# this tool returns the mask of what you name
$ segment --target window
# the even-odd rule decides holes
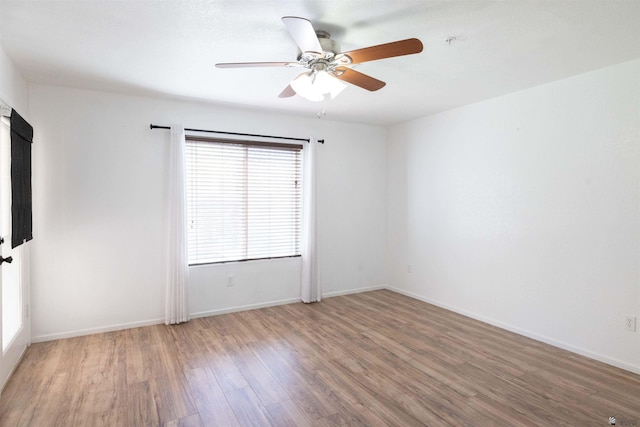
[[[190,265],[221,262],[299,256],[302,215],[302,145],[229,140],[186,136],[185,159],[187,190],[188,259]]]

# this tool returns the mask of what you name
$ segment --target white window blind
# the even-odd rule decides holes
[[[302,198],[302,145],[223,140],[187,136],[185,158],[187,189],[188,255],[190,265],[220,262],[296,256],[300,256],[300,246]]]

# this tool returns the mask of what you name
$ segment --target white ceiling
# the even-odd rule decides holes
[[[640,57],[640,0],[528,0],[474,1],[378,0],[262,0],[158,1],[0,0],[0,44],[29,82],[138,94],[151,94],[254,107],[274,111],[299,113],[313,117],[325,107],[327,119],[389,125]],[[356,69],[388,83],[375,93],[351,85],[333,101],[313,103],[298,97],[283,99],[276,97],[301,70],[289,68],[215,69],[215,62],[295,61],[298,49],[280,19],[288,15],[309,18],[317,30],[328,30],[344,51],[414,37],[420,38],[426,48],[420,54],[359,64]],[[449,35],[457,38],[450,44],[443,42]]]

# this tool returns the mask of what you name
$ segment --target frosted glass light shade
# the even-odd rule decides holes
[[[323,94],[316,90],[313,85],[313,81],[309,73],[305,73],[300,75],[289,84],[295,92],[302,97],[310,101],[317,102],[322,101],[324,98]]]
[[[317,102],[322,101],[327,94],[333,99],[347,86],[336,78],[331,76],[326,71],[321,71],[314,73],[306,73],[299,76],[289,84],[297,94],[310,101]]]

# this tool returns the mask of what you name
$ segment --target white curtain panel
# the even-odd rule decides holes
[[[165,321],[166,325],[189,321],[187,298],[188,262],[187,253],[186,202],[185,168],[184,163],[185,137],[183,125],[171,125],[169,172],[168,219],[167,269],[165,303]]]
[[[312,141],[306,145],[303,151],[304,156],[303,179],[303,210],[302,233],[302,263],[301,300],[306,303],[320,302],[322,293],[319,285],[318,274],[317,249],[318,245],[317,236],[317,217],[316,213],[317,205],[317,186],[316,171],[317,157],[316,153],[317,149],[317,142]]]
[[[9,117],[10,117],[12,108],[5,102],[0,98],[0,116]]]

